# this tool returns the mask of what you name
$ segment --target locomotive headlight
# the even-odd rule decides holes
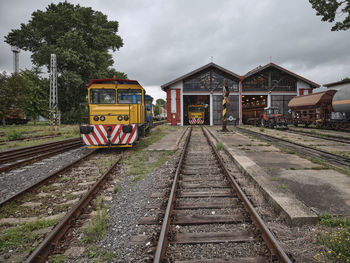
[[[119,122],[120,120],[121,122],[123,118],[120,114],[118,117]]]
[[[126,121],[129,119],[128,115],[125,115],[124,118],[125,122]]]
[[[94,116],[93,120],[94,118],[94,121],[98,121],[99,119],[99,117],[98,116]]]
[[[100,116],[100,120],[103,121],[105,120],[105,116],[101,115],[103,116]]]

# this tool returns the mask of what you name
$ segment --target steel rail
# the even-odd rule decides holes
[[[41,135],[29,137],[25,137],[18,139],[2,140],[0,138],[0,142],[1,144],[5,144],[7,143],[19,141],[32,140],[37,140],[51,138],[63,136],[61,134],[59,135]]]
[[[218,161],[222,169],[234,188],[237,192],[238,196],[248,211],[250,215],[252,220],[255,224],[255,225],[261,232],[263,240],[265,241],[270,250],[272,254],[277,254],[280,261],[288,263],[292,262],[283,250],[279,244],[277,240],[266,225],[253,206],[234,178],[231,174],[227,169],[222,158],[217,151],[215,146],[210,139],[208,134],[208,130],[201,127]]]
[[[178,183],[178,179],[181,171],[182,166],[190,139],[191,134],[192,132],[192,128],[189,128],[189,132],[186,138],[185,144],[182,151],[178,165],[176,171],[171,189],[171,190],[168,202],[163,221],[158,241],[156,250],[155,252],[154,263],[159,263],[163,260],[168,242],[167,237],[168,234],[171,221],[171,216],[174,204],[175,197]]]
[[[80,142],[76,142],[67,146],[67,145],[61,147],[61,148],[49,151],[50,152],[44,151],[47,153],[40,154],[33,157],[28,158],[23,160],[8,164],[6,164],[0,167],[0,172],[4,172],[15,168],[21,166],[46,158],[50,157],[51,156],[59,154],[66,151],[80,147],[81,147],[84,145]]]
[[[236,128],[237,130],[242,132],[256,137],[260,137],[269,142],[278,146],[284,146],[293,150],[297,152],[302,155],[309,156],[316,158],[321,159],[328,163],[331,163],[334,167],[339,168],[350,168],[350,158],[328,152],[305,145],[279,138],[249,130],[237,127]],[[283,145],[280,145],[282,141]]]
[[[38,262],[44,262],[48,256],[50,252],[71,226],[73,220],[79,216],[82,212],[84,208],[88,205],[95,195],[99,190],[103,182],[108,178],[110,174],[114,169],[120,161],[121,157],[119,157],[115,163],[105,172],[80,200],[66,215],[46,237],[43,241],[35,250],[29,257],[25,262],[27,263]]]
[[[0,152],[0,158],[2,158],[4,156],[9,156],[14,155],[20,152],[20,153],[29,152],[34,150],[43,148],[51,146],[51,147],[54,146],[71,141],[71,142],[76,141],[81,141],[81,139],[79,136],[78,138],[74,138],[63,140],[47,143],[36,145],[35,146],[23,147],[17,149],[4,151]]]
[[[331,139],[333,141],[343,143],[350,144],[350,136],[348,139],[345,137],[328,134],[323,134],[319,133],[313,134],[310,132],[298,130],[292,129],[290,129],[286,132],[290,132],[296,134],[304,134],[310,137],[312,137],[327,140],[327,139]]]
[[[37,182],[25,188],[11,196],[0,202],[0,207],[6,203],[13,200],[19,196],[48,181],[48,180],[53,178],[64,172],[69,169],[75,165],[79,163],[90,156],[98,150],[96,149],[81,157],[75,161],[69,164],[68,164],[57,171],[49,175]]]
[[[62,142],[61,144],[59,144],[52,146],[47,146],[43,148],[31,150],[32,151],[27,151],[14,153],[3,156],[0,157],[0,163],[6,163],[25,158],[26,156],[27,158],[29,157],[41,154],[42,153],[49,152],[54,150],[58,148],[57,147],[63,148],[64,147],[68,147],[72,145],[76,145],[80,143],[82,145],[83,145],[81,141],[79,140],[75,141]]]
[[[153,126],[155,126],[153,127],[161,125],[166,123],[166,120],[162,120],[162,121],[153,122]]]

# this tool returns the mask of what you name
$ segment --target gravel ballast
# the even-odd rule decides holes
[[[68,151],[51,157],[46,159],[41,160],[32,164],[21,167],[17,169],[12,170],[8,172],[4,172],[0,174],[0,202],[16,194],[16,193],[48,176],[48,175],[57,171],[63,167],[73,162],[83,156],[87,155],[87,154],[93,150],[86,147],[80,147],[80,148]]]

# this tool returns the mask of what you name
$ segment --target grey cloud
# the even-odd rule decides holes
[[[214,62],[238,74],[242,75],[259,65],[267,64],[271,55],[272,61],[320,84],[335,81],[350,75],[350,54],[349,50],[350,32],[330,32],[331,25],[320,21],[308,1],[301,0],[293,1],[268,0],[260,1],[251,0],[243,1],[234,0],[206,1],[193,0],[147,1],[135,0],[127,1],[104,0],[82,1],[71,1],[84,6],[89,6],[106,14],[110,20],[117,20],[120,26],[119,32],[125,43],[121,49],[113,54],[116,69],[127,73],[130,78],[137,79],[145,86],[149,86],[153,94],[157,93],[156,87],[210,62],[210,56],[214,56]],[[37,9],[43,10],[51,2],[35,0],[29,2],[16,0],[5,4],[5,0],[0,2],[1,13],[0,38],[14,28],[18,28],[20,23],[27,22],[32,12]],[[12,70],[12,56],[7,45],[2,42],[0,46],[0,69]],[[21,66],[30,67],[29,59],[25,60],[26,55],[21,53]],[[158,87],[159,96],[165,96]]]

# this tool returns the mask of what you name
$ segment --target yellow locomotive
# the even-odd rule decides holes
[[[145,114],[145,90],[136,80],[112,79],[95,79],[90,82],[88,89],[89,124],[80,126],[80,130],[84,143],[92,148],[127,147],[132,147],[133,143],[137,141],[140,136],[144,137],[146,125]]]
[[[188,116],[189,124],[193,125],[196,124],[204,124],[204,121],[205,109],[203,105],[189,105],[188,108]]]

